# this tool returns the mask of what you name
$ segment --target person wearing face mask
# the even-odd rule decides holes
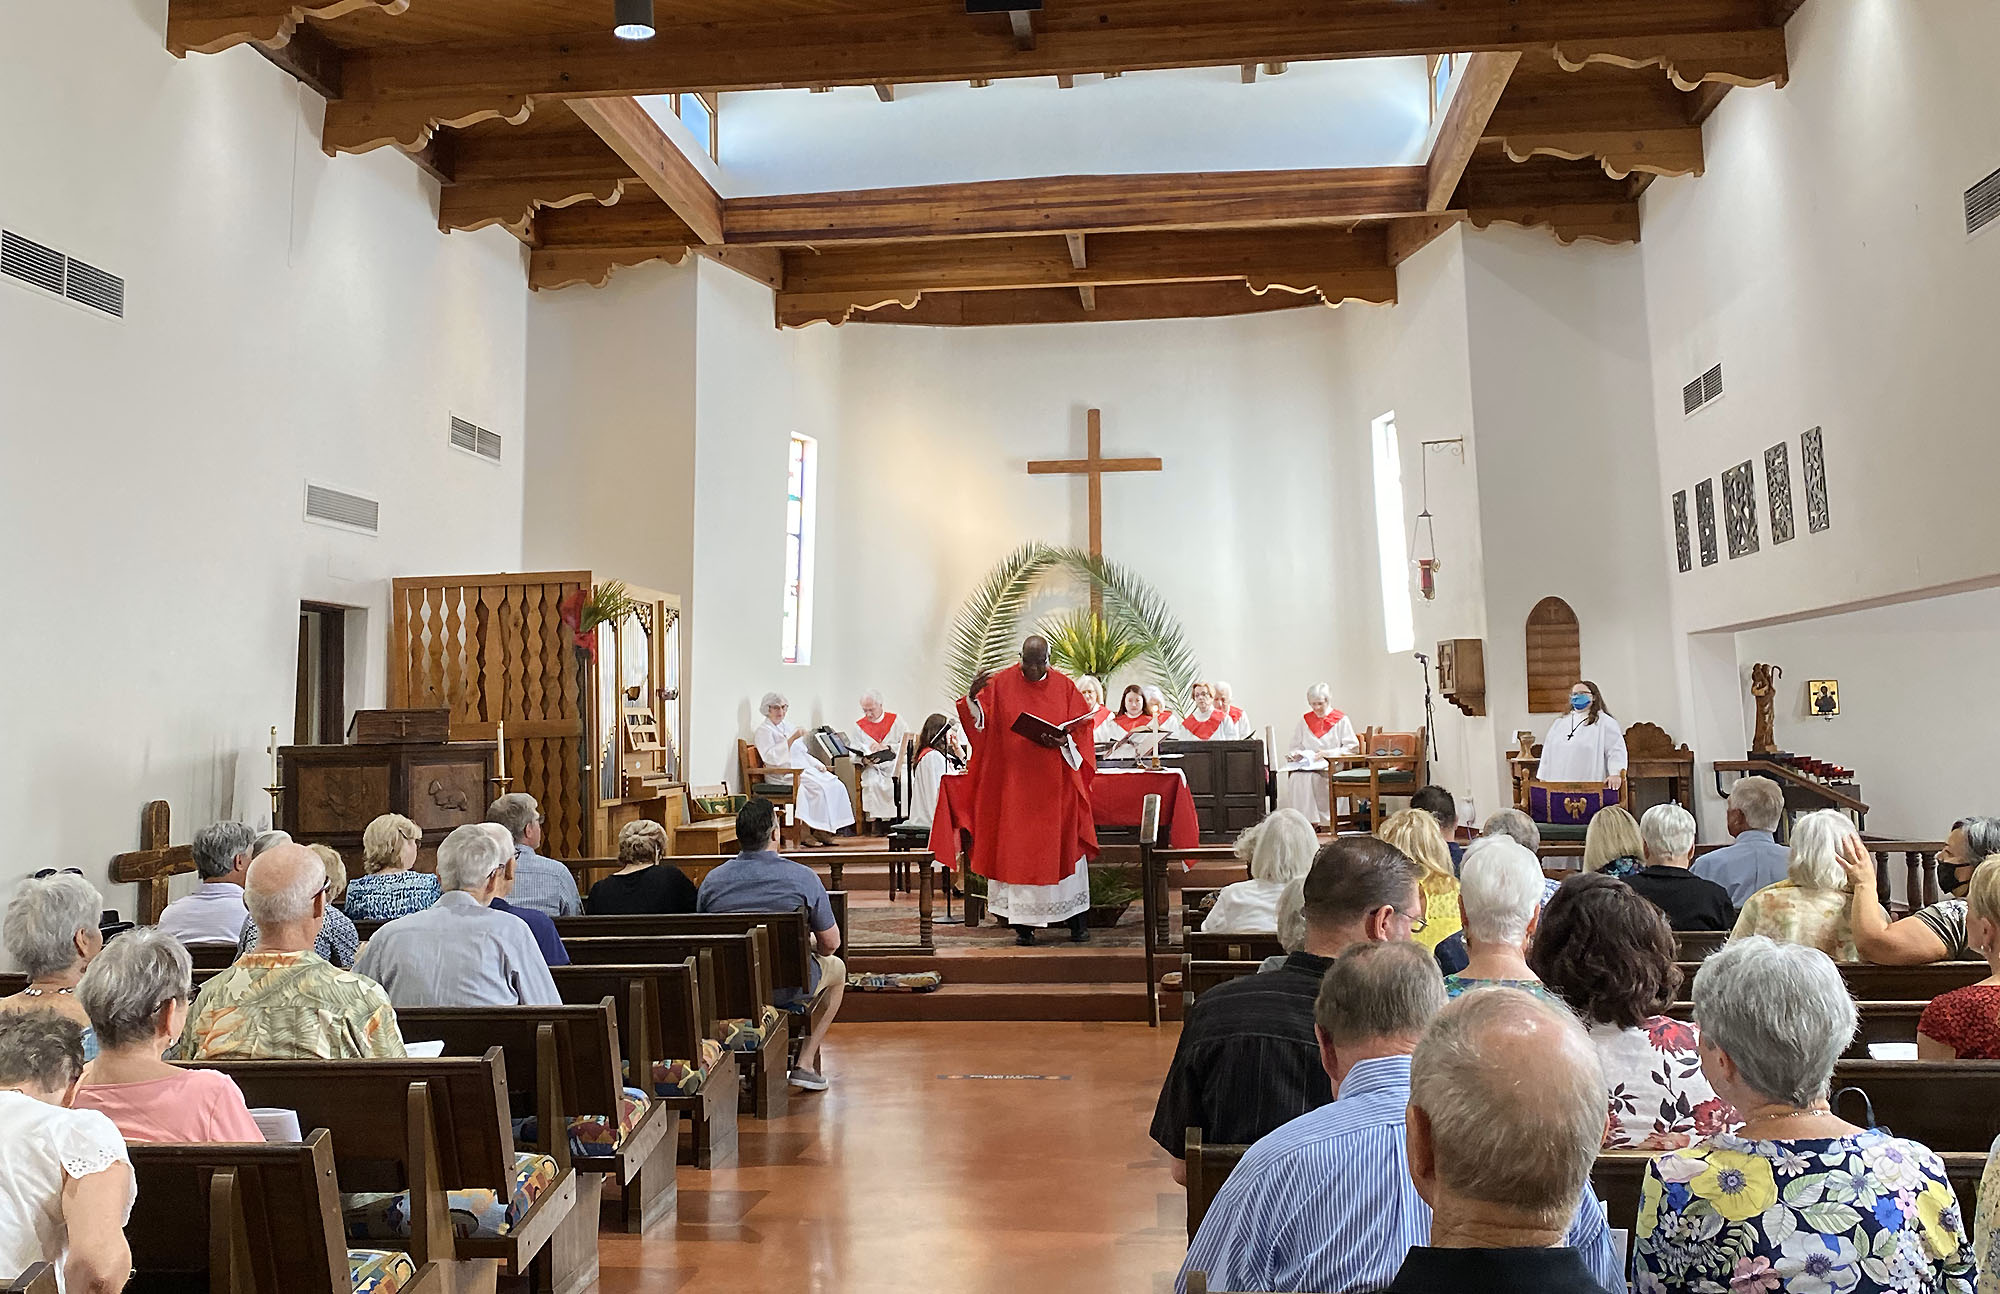
[[[1622,727],[1606,708],[1596,683],[1582,679],[1571,688],[1568,711],[1551,725],[1544,739],[1536,780],[1542,782],[1601,783],[1608,787],[1621,785],[1627,765],[1627,751]]]
[[[2000,818],[1981,816],[1955,821],[1936,860],[1940,879],[1952,895],[1893,922],[1878,899],[1874,857],[1856,836],[1845,844],[1839,858],[1852,890],[1850,921],[1854,944],[1862,959],[1878,964],[1904,965],[1977,958],[1968,940],[1966,895],[1973,872],[1989,857],[2000,853]]]

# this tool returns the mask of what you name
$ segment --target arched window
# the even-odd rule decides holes
[[[1581,676],[1579,625],[1575,613],[1563,599],[1551,596],[1539,601],[1529,614],[1526,624],[1526,662],[1528,705],[1529,713],[1553,713],[1567,709],[1570,690]]]

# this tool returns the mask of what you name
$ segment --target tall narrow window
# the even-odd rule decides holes
[[[786,520],[782,642],[784,663],[806,664],[810,662],[813,577],[813,542],[815,518],[816,442],[810,437],[795,434],[790,439]]]
[[[1408,652],[1414,648],[1413,608],[1405,549],[1404,512],[1400,470],[1400,447],[1393,410],[1373,421],[1373,468],[1385,646],[1390,653]]]

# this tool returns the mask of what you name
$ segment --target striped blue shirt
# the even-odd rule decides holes
[[[1391,1285],[1410,1248],[1428,1244],[1432,1215],[1409,1178],[1405,1142],[1405,1114],[1410,1092],[1410,1060],[1406,1055],[1360,1061],[1348,1072],[1333,1102],[1287,1123],[1255,1144],[1230,1175],[1199,1228],[1175,1285],[1184,1294],[1189,1271],[1206,1272],[1210,1289],[1297,1291],[1324,1294],[1379,1290]],[[1601,1203],[1587,1191],[1567,1238],[1597,1279],[1611,1289],[1625,1288]]]

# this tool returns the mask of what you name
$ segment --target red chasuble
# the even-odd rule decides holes
[[[971,870],[990,879],[1016,885],[1052,886],[1071,875],[1079,859],[1095,859],[1098,849],[1088,787],[1095,773],[1093,744],[1085,732],[1075,743],[1083,761],[1079,769],[1070,768],[1061,750],[1046,748],[1011,729],[1023,712],[1057,724],[1087,716],[1092,708],[1068,677],[1052,669],[1040,683],[1028,681],[1017,663],[995,674],[978,700],[983,725],[964,698],[957,705],[966,732],[976,734],[969,772],[973,790]]]
[[[885,712],[881,720],[872,722],[864,716],[857,721],[858,728],[868,736],[870,740],[879,744],[883,742],[898,721],[897,715],[892,712]]]
[[[1183,717],[1181,721],[1183,728],[1197,738],[1204,741],[1212,739],[1224,720],[1224,714],[1218,710],[1213,710],[1207,720],[1198,720],[1191,715]]]
[[[1305,723],[1315,738],[1324,738],[1344,717],[1344,713],[1337,710],[1330,710],[1324,718],[1309,710],[1302,716]]]

